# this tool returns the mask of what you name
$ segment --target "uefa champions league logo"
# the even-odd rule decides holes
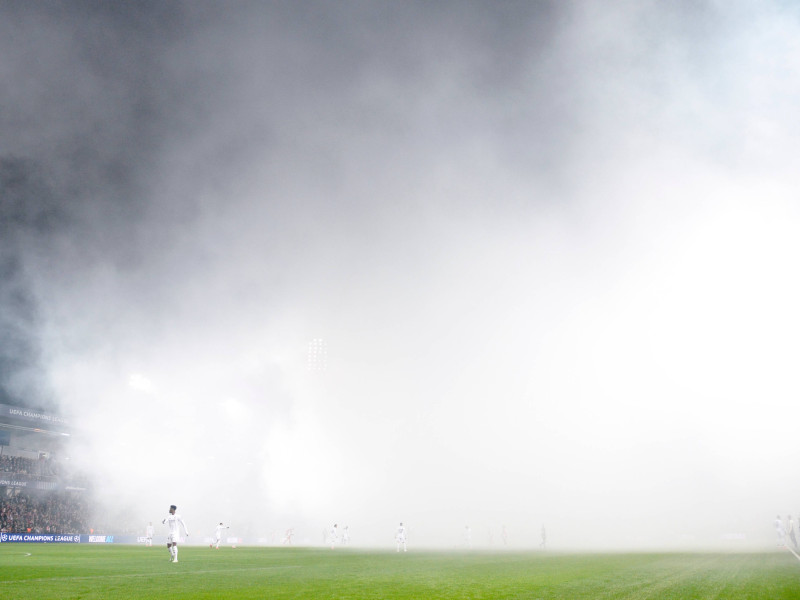
[[[0,533],[0,542],[7,542],[8,538],[8,534],[4,532],[5,533]]]

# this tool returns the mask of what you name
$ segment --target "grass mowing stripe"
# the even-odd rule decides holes
[[[255,567],[239,568],[217,569],[213,570],[177,571],[159,573],[158,575],[175,576],[183,576],[216,573],[228,573],[250,571],[261,571],[283,569],[300,568],[300,565],[288,565],[284,566],[275,566]],[[145,573],[114,574],[85,576],[69,576],[29,579],[23,580],[27,583],[36,582],[90,580],[94,579],[113,578],[117,578],[154,577],[153,572]],[[6,581],[0,580],[0,585],[17,583],[20,581]]]

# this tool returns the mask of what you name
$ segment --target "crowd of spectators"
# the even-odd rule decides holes
[[[12,533],[50,533],[59,534],[82,533],[88,531],[87,520],[88,508],[85,500],[81,495],[70,492],[55,492],[46,494],[30,495],[18,490],[7,489],[5,494],[0,495],[0,531]]]
[[[37,480],[45,480],[54,478],[65,474],[61,466],[55,459],[50,456],[36,459],[4,454],[0,454],[0,473],[8,473],[16,475],[24,475]]]
[[[40,475],[40,468],[38,461],[34,461],[33,459],[16,456],[0,455],[0,471],[7,473],[34,475]]]
[[[83,533],[87,532],[87,506],[83,495],[70,490],[56,490],[63,483],[62,478],[68,477],[70,485],[79,485],[83,482],[67,473],[61,473],[57,463],[51,457],[43,455],[37,459],[3,453],[0,457],[0,479],[17,477],[24,481],[35,482],[36,490],[29,490],[11,486],[0,488],[0,531],[10,533],[51,533],[56,534]]]

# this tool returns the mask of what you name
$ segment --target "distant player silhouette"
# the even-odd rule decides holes
[[[401,522],[398,527],[396,534],[397,552],[400,552],[402,546],[403,552],[407,552],[406,537],[406,529],[402,522]]]

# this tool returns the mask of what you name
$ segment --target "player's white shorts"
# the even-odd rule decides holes
[[[180,536],[177,534],[168,534],[167,537],[167,543],[178,543],[180,540]]]

